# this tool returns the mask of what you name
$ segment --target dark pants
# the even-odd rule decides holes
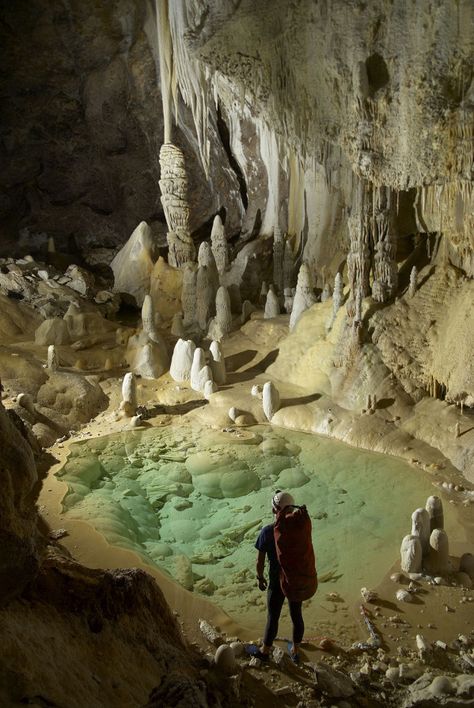
[[[285,597],[278,582],[273,586],[269,586],[267,593],[267,607],[268,613],[267,618],[267,622],[263,641],[266,646],[271,646],[277,635],[279,620]],[[301,643],[304,633],[304,624],[302,616],[302,602],[289,602],[290,615],[293,625],[293,642],[297,644]]]

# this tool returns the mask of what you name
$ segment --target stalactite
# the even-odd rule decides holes
[[[160,155],[161,178],[159,182],[162,195],[161,199],[168,227],[167,239],[169,247],[169,254],[168,259],[171,266],[178,267],[195,259],[195,248],[190,234],[189,221],[189,205],[187,199],[187,180],[183,152],[176,146],[166,142],[161,148]]]

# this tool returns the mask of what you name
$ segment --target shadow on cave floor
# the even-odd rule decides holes
[[[234,372],[243,366],[250,363],[254,359],[257,354],[257,350],[244,350],[244,351],[225,357],[225,361],[226,369],[228,373]]]
[[[376,409],[384,409],[388,408],[394,404],[396,399],[392,398],[385,398],[377,401],[374,407]]]
[[[264,372],[270,365],[274,363],[279,353],[279,348],[271,351],[261,360],[253,366],[241,372],[231,372],[229,375],[229,383],[234,384],[247,381]]]
[[[200,399],[198,400],[192,400],[173,405],[165,405],[157,403],[156,405],[151,408],[147,408],[145,412],[141,414],[144,420],[154,417],[159,414],[178,415],[182,415],[190,412],[209,403],[206,399]]]
[[[320,399],[322,394],[318,393],[315,393],[304,396],[285,399],[282,399],[280,408],[287,407],[291,407],[291,406],[307,404]]]

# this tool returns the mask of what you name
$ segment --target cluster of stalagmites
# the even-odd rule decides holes
[[[224,385],[226,381],[226,368],[221,346],[218,341],[212,341],[207,356],[205,351],[200,347],[196,347],[195,343],[191,340],[178,339],[174,349],[170,369],[170,375],[177,382],[189,382],[194,390],[201,393],[207,398],[217,391],[219,385]]]
[[[425,508],[417,508],[412,515],[412,522],[411,533],[403,538],[400,550],[401,560],[401,570],[411,575],[425,573],[436,578],[446,576],[455,572],[455,568],[449,556],[449,546],[448,537],[444,529],[444,513],[441,499],[436,496],[430,496],[426,502]],[[474,557],[468,553],[461,557],[459,565],[458,580],[462,583],[466,579],[462,576],[466,574],[469,587],[474,577]],[[410,591],[398,590],[397,599],[404,601],[411,601]]]

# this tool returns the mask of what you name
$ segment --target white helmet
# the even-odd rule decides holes
[[[286,507],[295,505],[292,495],[287,492],[277,490],[272,499],[272,508],[275,513],[282,510]]]

